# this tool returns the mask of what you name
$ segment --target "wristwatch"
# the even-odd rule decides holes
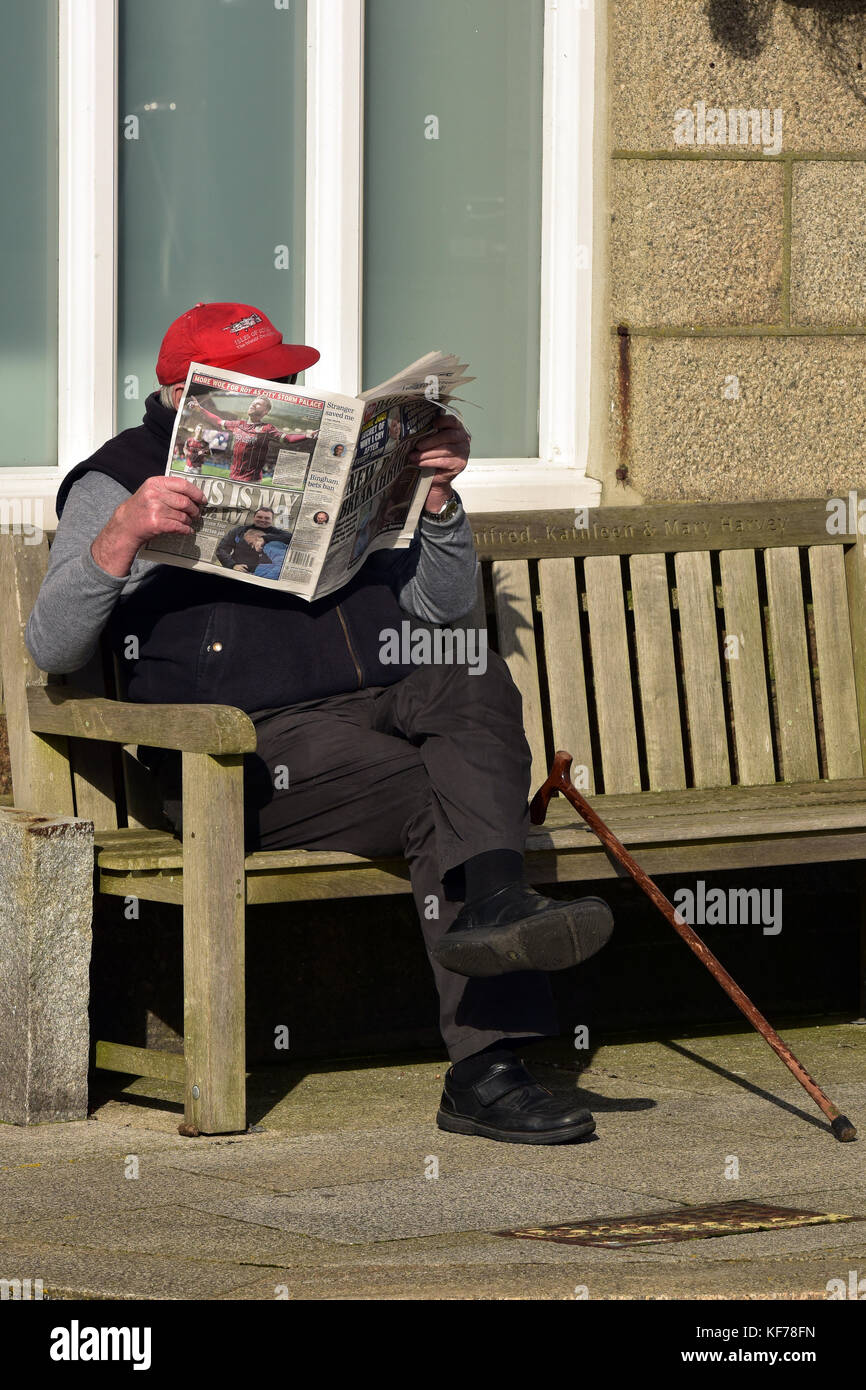
[[[422,514],[428,521],[438,524],[450,522],[456,516],[461,500],[457,493],[453,492],[452,496],[444,502],[438,512],[431,512],[424,508]]]

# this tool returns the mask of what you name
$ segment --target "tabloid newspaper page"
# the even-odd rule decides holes
[[[469,379],[455,356],[432,352],[389,381],[357,398],[282,385],[192,362],[176,417],[165,473],[188,477],[207,494],[207,505],[192,534],[158,536],[141,552],[146,558],[282,590],[310,601],[347,584],[372,550],[409,546],[434,474],[407,462],[416,437],[428,431],[440,410],[451,406],[451,392]]]

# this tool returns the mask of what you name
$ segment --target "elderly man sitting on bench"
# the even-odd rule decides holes
[[[313,348],[286,344],[265,315],[246,304],[199,304],[169,326],[156,363],[161,388],[148,397],[143,425],[120,433],[65,477],[56,501],[59,523],[47,574],[26,630],[29,650],[42,670],[71,673],[86,663],[105,628],[128,673],[127,698],[138,701],[223,703],[245,709],[257,728],[258,752],[245,758],[245,835],[250,850],[290,847],[339,850],[373,858],[404,854],[440,1000],[440,1028],[451,1060],[437,1117],[440,1128],[507,1142],[558,1143],[591,1134],[594,1118],[570,1098],[556,1098],[536,1081],[517,1056],[532,1040],[558,1032],[547,972],[575,966],[597,952],[612,935],[612,913],[598,897],[556,902],[531,889],[523,877],[530,767],[520,696],[503,661],[491,652],[486,667],[382,662],[383,635],[409,617],[446,625],[466,614],[475,602],[477,565],[470,526],[453,483],[468,462],[470,437],[455,416],[440,415],[434,432],[418,441],[411,462],[436,470],[419,527],[408,549],[376,552],[341,590],[314,603],[209,574],[152,563],[137,554],[157,534],[190,532],[206,498],[193,480],[164,473],[177,406],[191,359],[277,382],[291,382],[320,355]],[[166,814],[176,829],[181,827],[180,755],[142,749],[161,786]],[[273,770],[290,768],[289,787]]]

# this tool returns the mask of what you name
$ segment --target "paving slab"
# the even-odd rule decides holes
[[[437,1165],[440,1177],[487,1171],[492,1165],[531,1169],[537,1172],[575,1178],[595,1178],[599,1155],[598,1140],[549,1147],[502,1144],[449,1134],[429,1125],[373,1130],[346,1130],[324,1135],[293,1136],[283,1140],[271,1139],[260,1147],[240,1153],[223,1150],[197,1150],[159,1158],[164,1167],[191,1173],[219,1175],[227,1180],[251,1183],[280,1192],[291,1192],[363,1181],[376,1181],[392,1178],[421,1179]]]
[[[801,1189],[777,1188],[767,1192],[763,1200],[781,1205],[788,1205],[819,1210],[831,1210],[834,1203],[838,1205],[840,1210],[866,1219],[866,1187],[862,1184],[856,1187],[843,1188],[823,1182],[820,1187],[806,1190]]]
[[[248,1219],[261,1220],[266,1209],[270,1224],[279,1221],[281,1228],[346,1244],[470,1230],[490,1231],[509,1226],[566,1221],[577,1217],[662,1209],[663,1204],[649,1197],[572,1179],[561,1179],[523,1168],[491,1167],[483,1173],[426,1181],[423,1176],[311,1189],[262,1199],[233,1198],[234,1208]]]
[[[839,1223],[746,1233],[715,1238],[667,1244],[657,1247],[659,1258],[690,1262],[757,1260],[766,1255],[781,1259],[787,1256],[809,1254],[816,1256],[826,1255],[828,1263],[827,1278],[838,1276],[842,1264],[846,1272],[851,1263],[859,1263],[866,1275],[866,1229],[862,1221],[848,1223]],[[834,1203],[831,1210],[835,1210],[839,1204]]]
[[[236,1194],[238,1185],[225,1183],[219,1176],[207,1176],[151,1165],[148,1155],[141,1155],[137,1178],[126,1178],[125,1173],[131,1170],[121,1157],[47,1166],[34,1169],[0,1173],[0,1205],[6,1230],[13,1222],[52,1217],[72,1218],[79,1216],[133,1212],[142,1208],[181,1202],[191,1206],[198,1202],[204,1203],[225,1187]],[[252,1194],[267,1191],[248,1185],[245,1190]]]
[[[242,1261],[257,1264],[279,1263],[298,1251],[290,1236],[278,1229],[206,1210],[177,1205],[162,1205],[108,1213],[87,1213],[11,1224],[7,1229],[8,1239],[55,1247],[73,1245],[79,1251],[86,1249],[188,1258],[198,1261]]]
[[[794,1259],[675,1265],[663,1261],[632,1263],[618,1260],[608,1265],[532,1266],[502,1262],[490,1267],[455,1263],[449,1266],[403,1265],[398,1268],[358,1263],[335,1270],[331,1267],[276,1270],[220,1298],[258,1301],[276,1298],[278,1288],[293,1300],[365,1299],[378,1300],[586,1300],[699,1300],[736,1299],[760,1301],[825,1300],[828,1275],[826,1260],[814,1257]],[[588,1313],[586,1322],[575,1323],[575,1332],[589,1338],[593,1329],[592,1313]]]
[[[175,1299],[182,1300],[211,1299],[261,1277],[260,1269],[236,1263],[154,1256],[56,1246],[19,1238],[0,1240],[0,1261],[6,1278],[42,1278],[46,1295],[52,1299],[60,1297],[151,1300]]]
[[[182,1151],[188,1142],[178,1135],[176,1123],[171,1134],[152,1128],[140,1110],[137,1124],[116,1125],[92,1119],[74,1122],[43,1124],[32,1126],[0,1125],[0,1171],[25,1163],[36,1164],[57,1160],[68,1161],[91,1155],[103,1155],[112,1151],[120,1154],[131,1151],[130,1138],[134,1135],[136,1152]],[[244,1140],[255,1136],[241,1136]]]
[[[780,1145],[776,1140],[737,1135],[729,1144],[684,1128],[671,1132],[662,1143],[651,1134],[633,1132],[620,1138],[616,1146],[609,1145],[596,1177],[615,1186],[669,1200],[670,1204],[766,1199],[779,1188],[780,1178],[787,1176],[803,1189],[825,1184],[828,1163],[833,1164],[841,1187],[862,1184],[862,1159],[846,1158],[838,1168],[834,1140],[828,1135],[824,1147],[805,1152],[806,1145]]]
[[[223,1191],[205,1198],[207,1211],[233,1211],[245,1220],[271,1225],[333,1242],[351,1244],[409,1239],[429,1234],[490,1231],[521,1225],[548,1224],[595,1216],[620,1215],[662,1209],[666,1202],[644,1193],[632,1194],[595,1184],[556,1181],[534,1172],[506,1169],[421,1185],[423,1180],[389,1180],[375,1184],[358,1184],[264,1197],[242,1194],[229,1200]]]

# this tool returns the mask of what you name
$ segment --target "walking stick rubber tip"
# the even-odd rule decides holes
[[[838,1115],[831,1123],[831,1128],[834,1135],[840,1142],[853,1142],[857,1137],[857,1130],[850,1120],[844,1115]]]

